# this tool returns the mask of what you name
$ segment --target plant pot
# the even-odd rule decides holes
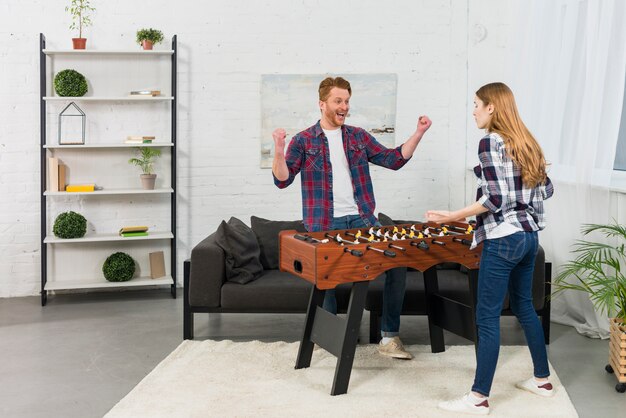
[[[73,45],[73,49],[85,49],[86,47],[86,38],[72,38]]]
[[[155,174],[141,174],[140,176],[142,184],[142,187],[147,190],[153,190],[155,187],[155,183],[157,175]]]
[[[146,50],[152,50],[153,48],[153,42],[148,40],[143,40],[142,43],[143,49]]]
[[[626,323],[622,320],[618,318],[610,318],[610,332],[609,355],[609,365],[607,368],[607,372],[609,366],[614,374],[616,375],[620,387],[626,389],[623,385],[626,383]],[[616,390],[623,392],[623,390],[619,390],[616,386]]]

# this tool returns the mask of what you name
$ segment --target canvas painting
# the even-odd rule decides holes
[[[272,133],[275,128],[282,128],[287,131],[287,144],[295,134],[315,124],[320,118],[318,91],[319,83],[329,75],[299,75],[269,74],[262,75],[261,86],[261,168],[271,168],[274,152]],[[373,135],[377,141],[387,147],[395,147],[395,129],[397,86],[397,74],[350,74],[341,76],[350,82],[352,90],[349,115],[345,124],[363,128]]]

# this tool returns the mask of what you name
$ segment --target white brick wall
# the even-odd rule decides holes
[[[282,191],[273,186],[270,170],[259,168],[260,124],[260,75],[264,73],[331,73],[339,75],[354,73],[398,73],[397,132],[398,145],[413,132],[419,114],[428,114],[434,122],[411,162],[398,172],[376,168],[372,170],[379,210],[399,218],[422,218],[426,208],[455,208],[473,199],[465,182],[467,164],[473,161],[475,144],[480,134],[473,125],[470,106],[475,88],[498,77],[507,69],[491,63],[506,57],[510,3],[493,0],[419,0],[385,3],[373,0],[338,2],[328,0],[212,2],[155,0],[149,3],[130,0],[94,0],[97,11],[93,18],[94,26],[85,30],[89,48],[117,49],[134,47],[135,31],[141,27],[157,27],[167,36],[178,33],[179,45],[178,165],[179,281],[182,281],[182,260],[189,256],[191,248],[231,215],[248,222],[250,214],[273,219],[301,219],[299,184]],[[45,33],[49,48],[70,48],[69,16],[64,10],[67,0],[10,0],[0,2],[0,197],[0,297],[38,294],[40,285],[39,242],[39,80],[38,34]],[[478,23],[487,29],[487,37],[479,42],[475,35]],[[106,205],[93,205],[93,209],[106,222]]]

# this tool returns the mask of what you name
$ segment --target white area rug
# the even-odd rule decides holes
[[[470,388],[473,381],[475,358],[473,346],[451,346],[444,353],[432,354],[429,346],[408,346],[409,350],[417,357],[411,361],[394,360],[377,355],[376,345],[358,345],[347,395],[329,396],[337,359],[324,350],[315,350],[310,368],[294,370],[298,343],[278,343],[215,341],[202,341],[185,341],[166,358],[107,414],[107,418],[122,417],[318,417],[326,416],[349,417],[451,417],[456,415],[437,409],[438,402],[459,396]],[[529,377],[532,370],[530,357],[526,347],[502,347],[490,401],[491,417],[578,417],[577,413],[554,371],[551,378],[557,392],[553,398],[546,399],[514,388],[514,383]]]

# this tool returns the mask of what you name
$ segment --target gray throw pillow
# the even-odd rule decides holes
[[[307,232],[303,225],[302,221],[273,221],[261,218],[255,216],[251,216],[251,227],[258,241],[260,248],[260,261],[264,269],[278,269],[279,265],[279,232],[283,230],[295,230],[299,232]]]
[[[256,279],[261,275],[263,268],[259,260],[260,250],[256,237],[252,229],[240,220],[232,216],[228,222],[222,221],[216,232],[215,241],[224,251],[225,255],[225,267],[226,279],[231,282],[245,284]]]

